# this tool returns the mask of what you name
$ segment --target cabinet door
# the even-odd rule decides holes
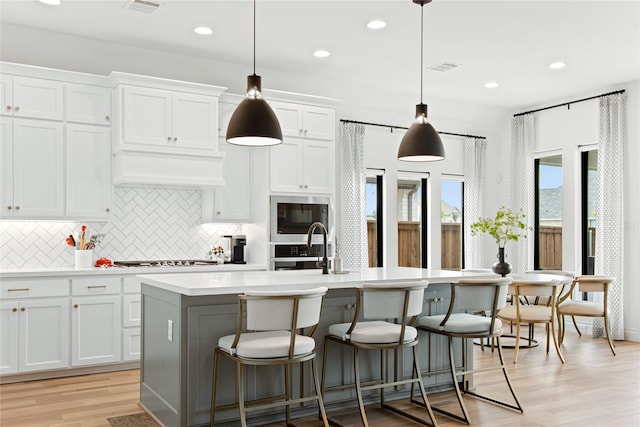
[[[140,360],[141,352],[141,330],[138,326],[138,328],[128,328],[123,330],[123,355],[122,360],[126,362],[127,361],[136,361]]]
[[[72,366],[79,366],[115,362],[119,362],[121,358],[121,296],[84,297],[72,298],[72,323],[71,327],[72,333],[71,343],[72,349]]]
[[[241,147],[225,143],[221,143],[220,150],[225,153],[224,166],[224,173],[225,185],[214,188],[214,220],[220,222],[249,222],[251,219],[251,203],[252,193],[251,189],[252,179],[252,154],[253,150],[249,147]]]
[[[330,108],[311,106],[304,106],[302,118],[303,128],[303,136],[309,138],[329,140],[335,140],[335,111]]]
[[[63,139],[63,123],[24,119],[13,119],[14,149],[14,216],[27,217],[61,217],[63,213],[64,200]]]
[[[270,164],[271,190],[275,192],[305,192],[304,185],[302,181],[302,163],[301,159],[302,153],[302,147],[301,142],[297,139],[285,139],[282,144],[270,147]]]
[[[73,124],[67,124],[66,165],[67,174],[66,211],[67,216],[86,218],[107,218],[110,212],[112,191],[111,180],[111,161],[110,129],[105,127]]]
[[[15,373],[18,372],[18,367],[19,327],[18,322],[19,314],[18,309],[19,305],[19,301],[4,301],[0,303],[0,375]]]
[[[19,311],[19,372],[26,372],[69,367],[68,351],[69,347],[69,301],[67,297],[42,300],[21,300]]]
[[[111,90],[104,87],[76,84],[66,84],[66,118],[67,122],[72,122],[102,125],[110,125],[111,121]]]
[[[0,165],[1,169],[0,198],[0,217],[12,217],[14,208],[13,199],[13,187],[14,183],[13,170],[13,122],[11,118],[2,117],[0,120]]]
[[[125,328],[130,327],[139,327],[141,324],[141,294],[131,294],[129,295],[123,295],[123,325]]]
[[[217,147],[218,134],[217,117],[217,97],[185,93],[179,93],[177,92],[172,94],[172,131],[171,135],[172,139],[172,144],[179,147],[194,148],[201,148],[215,150]]]
[[[171,107],[171,93],[163,90],[129,86],[124,86],[123,91],[123,117],[124,127],[123,142],[144,144],[167,145],[171,142],[171,127],[170,123]]]
[[[270,104],[276,115],[280,124],[282,130],[283,136],[293,136],[295,137],[303,135],[302,106],[297,104],[286,103],[282,102],[272,101]]]
[[[0,114],[7,115],[12,115],[13,111],[12,80],[11,76],[4,75],[0,75]]]
[[[63,83],[55,81],[34,78],[20,77],[13,77],[13,113],[14,117],[27,117],[40,119],[57,120],[63,120],[63,101],[64,87]]]
[[[302,162],[303,182],[305,191],[312,193],[325,193],[329,194],[333,192],[334,169],[331,143],[323,141],[308,140],[304,140],[300,143],[304,146],[302,152]]]

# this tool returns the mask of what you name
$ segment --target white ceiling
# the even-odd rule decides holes
[[[640,0],[615,1],[539,0],[435,0],[424,6],[425,25],[424,34],[425,68],[446,60],[461,66],[448,72],[424,71],[424,102],[432,96],[512,108],[532,105],[600,90],[605,87],[640,79]],[[314,76],[363,84],[370,87],[420,94],[420,7],[407,0],[380,1],[310,0],[260,0],[257,4],[257,73],[262,75],[261,68],[304,74],[312,83]],[[34,0],[0,0],[0,22],[160,50],[176,52],[246,65],[250,74],[252,57],[252,2],[247,0],[162,0],[159,8],[151,14],[127,10],[127,0],[80,1],[62,0],[62,6],[47,6]],[[386,20],[387,28],[377,31],[366,29],[366,23],[373,18]],[[199,25],[208,25],[215,31],[211,37],[194,35],[192,28]],[[321,48],[330,51],[332,56],[324,59],[313,58],[312,51]],[[566,69],[548,70],[548,64],[557,60],[567,62]],[[483,88],[486,81],[497,81],[501,86],[491,90]]]

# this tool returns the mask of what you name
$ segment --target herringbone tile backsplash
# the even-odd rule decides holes
[[[95,257],[107,257],[113,260],[170,259],[204,259],[210,246],[223,243],[223,234],[242,234],[241,224],[201,224],[201,190],[186,190],[115,187],[114,205],[110,222],[92,222],[88,223],[25,221],[0,221],[0,268],[73,267],[73,249],[65,244],[65,237],[81,228],[82,224],[87,225],[89,234],[105,233],[105,237],[101,245],[96,248]]]

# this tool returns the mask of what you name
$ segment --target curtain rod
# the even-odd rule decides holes
[[[595,99],[603,97],[610,95],[620,94],[626,92],[623,88],[622,90],[615,91],[598,95],[577,100],[563,103],[546,107],[524,112],[515,114],[512,117],[516,117],[537,112],[555,108],[564,106],[566,105],[569,109],[571,104],[577,103],[581,102]]]
[[[376,123],[368,122],[357,121],[345,119],[340,119],[340,122],[345,123],[350,123],[382,127],[386,127],[391,129],[391,132],[393,132],[393,129],[399,129],[406,130],[410,128],[406,127],[392,125],[380,124]],[[464,137],[486,140],[486,137],[473,135],[454,133],[439,131],[437,133],[445,135]]]

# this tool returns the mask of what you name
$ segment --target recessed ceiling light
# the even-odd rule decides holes
[[[560,69],[565,67],[566,65],[565,63],[561,61],[551,63],[548,67],[551,69]]]
[[[39,0],[41,3],[49,5],[56,6],[61,4],[61,1],[59,0]]]
[[[370,29],[376,30],[385,28],[386,26],[386,22],[381,20],[372,20],[367,23],[367,27]]]
[[[312,54],[316,57],[321,58],[325,58],[330,56],[330,52],[329,52],[325,50],[317,50]]]
[[[489,88],[490,89],[498,87],[500,85],[496,82],[486,82],[484,86],[485,88]]]
[[[196,34],[203,35],[210,35],[214,32],[213,31],[211,28],[204,26],[197,26],[199,27],[195,27],[193,30]]]

